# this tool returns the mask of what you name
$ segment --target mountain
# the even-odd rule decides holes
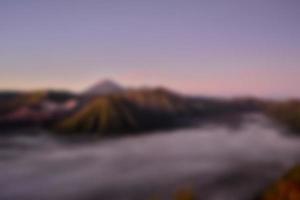
[[[80,109],[57,124],[56,128],[62,132],[83,133],[110,134],[108,133],[114,134],[128,132],[133,132],[177,126],[185,120],[182,120],[179,124],[178,119],[190,115],[195,111],[186,99],[167,90],[159,88],[160,89],[151,89],[131,90],[121,93],[117,93],[109,95],[100,96],[93,98],[84,105]]]
[[[179,126],[188,125],[196,121],[193,119],[207,119],[229,113],[240,113],[244,111],[252,110],[258,106],[250,100],[245,99],[227,101],[203,98],[193,98],[181,95],[164,88],[123,89],[121,86],[111,81],[102,81],[92,87],[83,95],[79,96],[66,91],[55,91],[17,92],[6,92],[0,93],[0,127],[10,127],[39,125],[45,128],[52,128],[56,131],[66,133],[72,133],[105,135],[109,135],[129,133],[139,133],[143,131],[154,130],[165,128],[174,128]]]
[[[111,94],[120,92],[124,90],[124,88],[118,84],[110,80],[103,80],[105,81],[101,81],[95,84],[86,90],[84,93],[86,95],[92,96],[103,95]]]
[[[142,108],[145,109],[153,111],[162,112],[173,114],[179,114],[190,113],[193,109],[194,108],[191,103],[187,98],[173,92],[167,89],[163,88],[156,88],[152,89],[129,90],[128,91],[123,93],[122,95],[127,99]]]
[[[222,115],[254,110],[252,102],[247,100],[223,101],[190,98],[173,92],[164,88],[130,89],[122,92],[98,96],[94,96],[81,103],[79,108],[63,119],[59,120],[55,127],[58,132],[80,134],[92,134],[104,136],[131,133],[138,133],[144,131],[190,125],[195,122],[195,119],[207,119],[211,117],[218,117]]]

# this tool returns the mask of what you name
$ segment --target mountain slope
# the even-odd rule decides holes
[[[299,134],[300,132],[300,101],[298,100],[290,100],[292,101],[280,102],[276,102],[270,103],[265,106],[266,108],[266,114],[272,119],[281,124],[285,126],[293,132]]]
[[[154,129],[178,125],[176,120],[180,117],[186,116],[192,112],[191,105],[183,98],[163,89],[145,90],[138,90],[125,92],[113,95],[108,95],[94,98],[87,103],[80,109],[57,125],[58,130],[65,132],[83,132],[106,133],[127,132],[131,132]]]
[[[22,107],[33,107],[41,104],[46,101],[58,103],[63,103],[74,98],[76,98],[76,95],[66,91],[44,90],[46,91],[25,92],[6,92],[0,93],[0,116],[14,111]]]
[[[190,105],[187,99],[166,89],[162,88],[157,88],[155,89],[131,90],[123,94],[125,98],[133,102],[139,106],[146,109],[150,109],[154,111],[160,111],[167,112],[175,114],[183,113],[189,111],[190,111]]]
[[[265,191],[260,199],[263,200],[296,200],[300,199],[300,165],[296,166],[292,169],[285,175],[278,180],[271,186]]]

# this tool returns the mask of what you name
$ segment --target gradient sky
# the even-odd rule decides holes
[[[228,96],[235,95],[251,95],[267,97],[300,97],[300,37],[300,0],[80,0],[0,0],[0,89],[21,89],[64,88],[79,91],[98,80],[110,78],[128,86],[149,85],[164,85],[185,93]]]

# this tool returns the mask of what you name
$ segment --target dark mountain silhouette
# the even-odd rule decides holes
[[[292,132],[298,134],[300,133],[300,100],[288,100],[290,101],[278,102],[272,102],[266,103],[265,109],[266,114],[272,119],[277,122],[278,122],[283,125]]]
[[[248,111],[256,108],[251,101],[242,99],[231,101],[216,100],[204,98],[191,98],[184,96],[163,88],[127,90],[122,92],[106,95],[94,96],[81,102],[81,106],[70,115],[61,120],[54,126],[59,132],[80,133],[93,133],[99,135],[108,135],[139,132],[149,130],[178,127],[179,126],[186,126],[196,119],[204,119],[230,113],[239,113],[243,111]]]
[[[68,117],[57,125],[58,129],[64,132],[91,132],[100,133],[123,132],[131,132],[161,128],[170,126],[179,125],[177,118],[190,115],[195,111],[193,107],[186,98],[182,97],[164,89],[158,89],[131,90],[126,92],[110,95],[102,96],[94,98],[87,103],[80,109],[72,115]]]
[[[49,101],[57,103],[62,103],[67,101],[73,98],[76,98],[76,95],[72,94],[71,92],[65,91],[45,90],[45,91],[23,92],[1,92],[0,95],[0,115],[5,113],[10,112],[20,107],[25,106],[35,106],[45,101]]]
[[[63,91],[45,90],[46,91],[24,92],[4,92],[0,93],[0,123],[1,127],[7,127],[18,128],[21,126],[30,126],[39,124],[43,124],[58,115],[62,115],[66,112],[72,109],[76,106],[76,100],[77,96],[67,91]]]
[[[110,80],[103,80],[105,81],[100,81],[89,88],[84,92],[84,95],[95,96],[100,95],[104,95],[116,93],[120,92],[124,90],[124,88],[118,84]]]
[[[217,117],[224,114],[239,113],[257,108],[255,101],[245,99],[229,100],[187,97],[164,88],[125,89],[110,81],[104,81],[90,88],[85,94],[77,95],[64,91],[13,92],[0,93],[0,127],[19,127],[36,125],[47,128],[52,128],[56,131],[74,133],[97,133],[97,135],[109,135],[121,133],[138,133],[143,131],[166,128],[174,128],[179,126],[188,125],[195,119],[209,119],[212,117]]]

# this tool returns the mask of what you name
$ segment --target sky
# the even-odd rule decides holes
[[[300,97],[300,77],[300,0],[131,0],[0,0],[0,90],[14,89],[25,90],[49,88],[79,91],[102,79],[111,79],[128,86],[153,86],[162,85],[186,94],[225,96],[253,96],[278,98],[287,97]]]

